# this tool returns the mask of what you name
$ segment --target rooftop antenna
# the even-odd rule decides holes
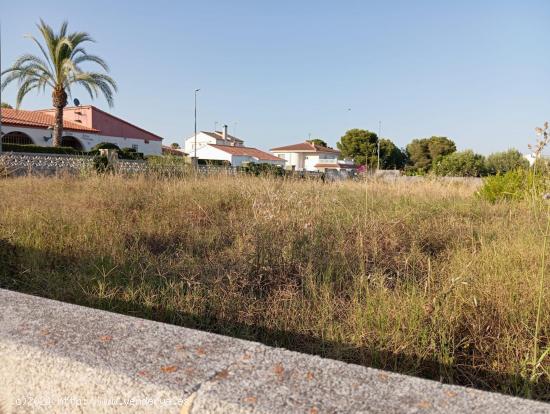
[[[81,117],[82,113],[79,109],[80,106],[80,102],[78,98],[74,98],[73,102],[75,107],[78,109],[74,112],[77,116],[78,117],[74,120],[77,122],[82,123],[82,121]]]
[[[217,121],[215,121],[214,124],[215,128],[214,126],[214,132],[218,131],[217,130],[217,126],[219,122]]]

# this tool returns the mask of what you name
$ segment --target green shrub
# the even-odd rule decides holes
[[[118,152],[120,160],[121,159],[134,160],[143,160],[144,158],[144,154],[136,151],[134,148],[130,148],[126,147],[127,148],[123,148]]]
[[[436,175],[445,176],[472,177],[479,177],[486,174],[485,159],[482,155],[476,154],[471,150],[467,150],[462,152],[455,152],[445,156],[437,158],[434,162],[433,167],[433,171]]]
[[[119,150],[120,152],[120,147],[115,144],[106,142],[103,142],[96,145],[92,148],[90,152],[97,151],[98,151],[101,149],[112,149]]]
[[[518,150],[512,149],[507,151],[494,153],[488,156],[486,161],[486,165],[488,174],[494,174],[501,173],[501,174],[521,168],[525,169],[529,168],[529,163]]]
[[[190,165],[189,160],[185,157],[169,155],[161,155],[163,156],[155,155],[151,155],[146,158],[148,164],[151,165],[172,166],[175,165],[181,166],[182,165]]]
[[[4,143],[2,146],[2,150],[6,152],[12,152],[35,153],[40,153],[63,154],[84,154],[70,147],[49,147],[34,145],[24,145]]]
[[[112,150],[116,150],[118,154],[119,159],[134,160],[144,160],[144,153],[138,153],[135,149],[127,147],[121,149],[118,145],[111,143],[104,142],[96,145],[90,150],[88,154],[95,156],[99,155],[99,150],[103,149]]]
[[[167,155],[162,156],[148,156],[146,159],[148,166],[148,173],[159,178],[181,178],[194,172],[194,169],[186,157]]]
[[[281,177],[285,175],[285,172],[283,168],[277,165],[265,163],[255,164],[257,163],[247,163],[240,167],[240,170],[248,174],[256,176],[264,175],[265,176],[277,176]]]
[[[93,163],[95,171],[100,174],[105,173],[113,172],[114,170],[113,165],[110,164],[107,157],[105,156],[100,155],[96,155],[93,159]]]
[[[197,161],[198,165],[202,165],[215,166],[229,167],[231,165],[229,161],[225,160],[212,160],[198,159]]]
[[[482,186],[478,193],[481,197],[489,201],[494,202],[501,200],[513,200],[522,199],[525,194],[527,186],[527,174],[520,170],[515,170],[503,174],[499,174],[485,178]]]
[[[538,197],[549,190],[549,177],[545,174],[535,173],[531,170],[521,169],[522,168],[502,174],[499,174],[485,178],[483,185],[477,194],[488,201],[495,202],[502,200],[522,200],[533,194]]]

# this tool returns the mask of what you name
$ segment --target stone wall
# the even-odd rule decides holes
[[[93,169],[93,158],[88,156],[57,154],[24,153],[10,152],[2,152],[0,155],[0,163],[7,171],[11,176],[18,176],[34,174],[39,175],[54,175],[62,173],[76,174]]]
[[[93,156],[54,154],[45,154],[2,152],[0,156],[0,168],[2,164],[12,176],[17,176],[33,174],[40,175],[77,174],[94,170]],[[184,175],[190,172],[189,165],[160,165],[150,164],[142,160],[118,160],[114,166],[114,172],[125,175],[146,174],[169,177],[176,177]],[[482,178],[474,177],[443,177],[421,176],[403,176],[400,171],[380,171],[368,176],[369,179],[382,180],[390,182],[407,182],[440,181],[438,182],[469,184],[479,187],[482,183]],[[234,167],[208,165],[198,165],[198,172],[204,175],[217,174],[237,175],[242,172]],[[347,173],[325,174],[325,179],[329,181],[351,179],[358,178]],[[318,172],[296,172],[296,177],[320,178],[322,174]]]
[[[85,155],[33,153],[3,152],[0,155],[0,163],[7,171],[11,176],[36,175],[41,175],[76,174],[90,172],[94,170],[94,164],[93,157]],[[146,173],[149,167],[145,161],[137,160],[118,160],[115,167],[115,171],[122,174],[127,174]]]
[[[550,413],[550,405],[417,378],[270,347],[257,343],[83,307],[0,289],[0,410],[1,414],[24,413],[218,413],[236,414],[255,413],[396,413],[494,413],[537,414]]]

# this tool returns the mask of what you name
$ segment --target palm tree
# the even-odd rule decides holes
[[[0,86],[2,90],[13,81],[18,81],[18,91],[15,105],[18,109],[24,97],[31,91],[35,89],[43,92],[48,88],[52,88],[52,102],[55,109],[55,123],[53,127],[53,146],[60,146],[63,133],[63,110],[67,105],[67,99],[71,92],[71,86],[78,85],[84,88],[89,94],[92,99],[101,93],[106,99],[111,108],[113,104],[113,93],[117,91],[116,83],[111,77],[103,73],[83,71],[79,65],[88,62],[97,64],[106,72],[110,71],[108,66],[102,58],[87,53],[83,46],[87,42],[95,42],[88,33],[82,32],[67,33],[68,23],[63,22],[58,33],[54,33],[51,27],[42,20],[37,26],[42,36],[44,45],[39,42],[34,36],[27,35],[39,48],[44,57],[27,54],[20,56],[11,67],[1,73],[2,76],[6,75]]]

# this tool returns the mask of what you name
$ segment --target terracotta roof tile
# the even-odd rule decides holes
[[[256,149],[257,148],[232,146],[224,145],[208,144],[208,146],[216,148],[230,154],[234,155],[249,156],[257,159],[261,161],[284,161],[284,159],[275,156],[266,152]]]
[[[46,128],[53,126],[55,122],[55,118],[52,116],[43,112],[37,111],[31,111],[2,108],[1,112],[2,116],[2,123],[6,125],[19,126],[23,127]],[[64,129],[76,131],[99,132],[97,129],[87,127],[71,121],[64,120]]]
[[[325,147],[307,142],[286,146],[273,148],[269,151],[277,152],[275,151],[286,152],[307,152],[330,153],[340,153],[340,151],[329,147]]]

